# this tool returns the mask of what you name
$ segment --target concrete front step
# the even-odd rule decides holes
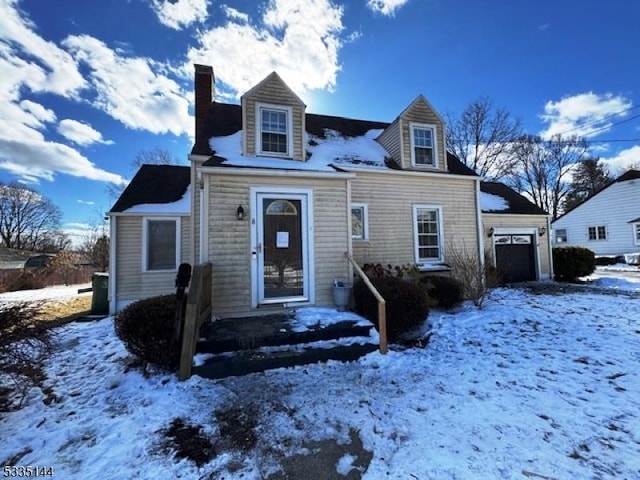
[[[204,364],[193,367],[193,374],[206,378],[217,379],[254,373],[272,369],[324,362],[329,360],[352,361],[378,349],[378,344],[366,343],[369,339],[364,339],[364,343],[354,343],[349,345],[339,344],[327,348],[299,345],[294,349],[261,349],[245,350],[217,355],[206,360]]]
[[[292,331],[287,322],[273,324],[268,322],[252,324],[245,321],[241,323],[237,320],[223,320],[202,327],[196,349],[197,353],[213,353],[232,352],[240,350],[255,349],[261,347],[304,344],[320,341],[336,340],[341,338],[369,336],[373,325],[357,325],[355,321],[347,320],[324,326],[320,328],[302,331]]]

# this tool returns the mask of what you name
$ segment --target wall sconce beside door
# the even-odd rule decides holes
[[[236,212],[236,216],[237,220],[241,220],[240,221],[244,219],[245,211],[244,213],[244,209],[241,205],[237,208]]]
[[[545,236],[546,231],[547,231],[545,227],[543,227],[539,229],[539,235],[541,238],[544,234]]]
[[[493,237],[493,236],[495,232],[495,231],[494,227],[491,227],[488,231],[488,236],[489,238]]]

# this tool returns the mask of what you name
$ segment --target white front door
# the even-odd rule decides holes
[[[310,284],[309,239],[310,229],[309,218],[310,192],[283,189],[270,191],[256,190],[252,217],[253,243],[253,267],[254,304],[305,302],[310,300]]]

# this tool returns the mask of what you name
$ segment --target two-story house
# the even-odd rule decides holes
[[[215,102],[213,68],[195,65],[195,143],[189,156],[190,167],[144,165],[110,211],[113,244],[110,295],[112,313],[137,298],[171,292],[178,264],[211,262],[213,266],[213,311],[218,316],[234,316],[298,306],[332,304],[332,288],[335,278],[351,278],[352,269],[344,253],[351,253],[358,263],[411,264],[426,272],[447,272],[448,251],[463,249],[481,264],[485,258],[485,246],[495,258],[491,225],[482,222],[480,178],[445,150],[445,122],[424,97],[419,95],[391,124],[307,113],[305,104],[274,71],[241,97],[240,105]],[[546,214],[525,228],[515,221],[518,232],[529,234],[537,266],[531,278],[549,278],[549,251],[539,248],[539,232],[544,235]],[[507,211],[499,220],[502,237],[510,234]]]

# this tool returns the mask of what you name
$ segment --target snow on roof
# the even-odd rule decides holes
[[[344,137],[338,132],[330,130],[325,131],[325,139],[308,133],[306,148],[311,157],[305,162],[296,162],[286,158],[247,156],[242,156],[242,130],[225,137],[214,137],[210,139],[210,146],[216,152],[216,156],[224,158],[223,164],[229,166],[268,168],[294,170],[335,172],[333,165],[356,165],[363,167],[387,169],[384,160],[388,153],[383,148],[375,139],[383,130],[376,129],[368,131],[365,135],[356,137]]]
[[[502,211],[510,209],[510,203],[503,197],[483,192],[480,193],[481,210],[484,212]]]
[[[181,198],[175,202],[163,203],[153,203],[139,204],[123,210],[123,213],[157,214],[190,214],[190,198],[191,186],[189,185]]]

